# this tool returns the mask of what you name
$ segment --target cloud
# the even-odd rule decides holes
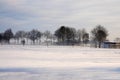
[[[97,0],[57,0],[0,0],[0,25],[8,26],[12,25],[17,26],[13,28],[17,30],[20,29],[28,29],[37,28],[44,31],[45,30],[49,29],[52,31],[56,30],[59,26],[64,25],[71,26],[77,28],[77,29],[84,28],[88,29],[88,31],[93,28],[97,25],[100,24],[104,26],[108,29],[110,30],[110,34],[113,34],[113,29],[115,32],[115,28],[119,28],[120,22],[119,24],[120,18],[120,9],[119,11],[120,4],[119,6],[120,0],[103,0],[105,1]],[[116,35],[116,36],[120,36],[120,35]],[[53,30],[50,29],[52,28]]]

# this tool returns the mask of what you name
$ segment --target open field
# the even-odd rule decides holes
[[[50,47],[42,46],[32,46],[10,45],[1,45],[0,48],[0,80],[119,80],[120,78],[120,50],[118,49],[102,49],[88,48],[84,48],[76,46],[72,47],[73,46],[48,46]]]

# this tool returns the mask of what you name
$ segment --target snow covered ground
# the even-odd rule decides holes
[[[120,80],[120,50],[118,49],[102,49],[88,48],[84,48],[77,46],[71,47],[73,46],[42,46],[36,45],[38,46],[34,46],[10,45],[0,45],[0,80]]]

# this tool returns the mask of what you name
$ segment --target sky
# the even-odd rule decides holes
[[[102,25],[103,26],[108,30],[109,34],[108,39],[113,40],[117,37],[120,37],[120,0],[0,0],[0,32],[2,32],[7,29],[10,28],[15,32],[19,30],[23,30],[28,31],[34,29],[32,28],[37,29],[43,32],[47,30],[53,32],[61,26],[66,26],[73,27],[77,29],[81,29],[84,28],[89,32],[95,27],[98,25]]]

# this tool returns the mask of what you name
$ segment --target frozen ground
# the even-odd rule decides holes
[[[120,50],[118,49],[100,49],[88,48],[84,48],[76,46],[73,47],[69,46],[70,47],[63,46],[53,46],[49,47],[43,46],[23,46],[25,47],[18,45],[19,46],[7,45],[1,45],[0,48],[0,80],[120,80]]]

